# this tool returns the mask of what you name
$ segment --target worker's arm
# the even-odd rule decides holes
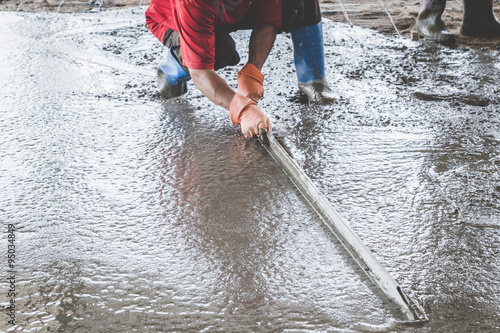
[[[256,67],[257,67],[260,71],[273,46],[276,37],[277,31],[276,27],[268,26],[263,26],[253,30],[251,35],[249,49],[249,58],[248,62]]]
[[[231,120],[234,124],[241,123],[241,129],[246,138],[250,138],[254,135],[259,133],[259,128],[266,128],[271,131],[271,124],[269,119],[258,107],[255,100],[245,94],[235,94],[234,92],[220,76],[216,74],[214,70],[200,69],[190,69],[191,76],[196,87],[208,98],[214,103],[223,107],[229,111]],[[269,26],[264,26],[253,30],[250,41],[249,52],[249,59],[248,63],[253,65],[260,71],[272,48],[276,37],[276,28]]]
[[[272,48],[276,37],[276,28],[269,26],[265,26],[254,29],[251,36],[249,48],[249,58],[248,62],[238,73],[238,93],[250,98],[257,103],[264,95],[264,87],[263,89],[264,76],[260,71]]]
[[[190,69],[189,71],[196,87],[214,103],[223,107],[228,111],[234,94],[234,92],[221,77],[216,74],[214,70],[208,70]],[[249,50],[249,58],[248,63],[253,65],[260,71],[271,50],[275,40],[277,29],[271,26],[264,26],[253,30],[250,41]]]
[[[244,136],[248,139],[259,133],[260,128],[266,128],[271,131],[271,124],[269,118],[261,111],[253,100],[240,94],[235,94],[234,92],[221,77],[216,74],[214,70],[200,69],[190,69],[190,73],[194,83],[197,88],[214,103],[223,107],[229,111],[229,115],[233,124],[241,123],[241,130]]]
[[[221,77],[214,72],[216,71],[209,69],[189,69],[190,74],[194,84],[202,93],[214,103],[225,108],[226,110],[230,110],[230,105],[235,93]]]

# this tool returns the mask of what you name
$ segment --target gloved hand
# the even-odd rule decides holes
[[[238,73],[237,79],[238,81],[238,93],[253,100],[256,104],[259,100],[259,99],[263,97],[264,93],[263,83],[264,79],[264,75],[253,64],[247,63]]]
[[[241,130],[245,138],[249,139],[253,137],[253,135],[258,135],[261,128],[266,129],[271,133],[272,129],[270,119],[259,109],[255,101],[237,93],[233,98],[230,106],[229,113],[232,124],[241,124]]]

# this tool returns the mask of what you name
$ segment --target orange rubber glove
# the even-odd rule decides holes
[[[242,95],[251,99],[257,103],[259,99],[263,97],[264,93],[263,83],[264,79],[264,75],[253,64],[247,63],[238,73],[237,79],[238,81],[238,93]]]
[[[258,135],[261,128],[266,129],[271,133],[272,129],[270,119],[261,111],[253,100],[237,93],[233,98],[230,106],[229,115],[232,123],[235,124],[241,123],[241,130],[245,138],[249,139],[253,137],[253,135]]]

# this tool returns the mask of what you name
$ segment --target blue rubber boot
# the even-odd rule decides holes
[[[191,78],[190,76],[179,63],[172,53],[172,46],[168,50],[167,54],[161,61],[157,68],[157,82],[159,93],[163,98],[171,98],[179,96],[187,92],[187,86],[186,82]]]
[[[295,29],[291,31],[291,35],[294,49],[294,60],[298,81],[299,90],[306,95],[310,102],[327,104],[338,99],[334,96],[326,81],[325,70],[324,53],[322,27],[322,22],[314,25],[301,27]]]

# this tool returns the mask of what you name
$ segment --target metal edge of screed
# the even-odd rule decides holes
[[[335,210],[324,196],[319,191],[310,179],[294,161],[274,137],[272,134],[262,130],[259,135],[259,140],[266,150],[285,172],[293,183],[321,218],[326,225],[333,233],[365,273],[386,295],[389,299],[399,306],[406,318],[412,322],[423,322],[428,321],[427,316],[421,306],[407,295],[402,288],[381,264],[368,248],[366,248],[359,238],[352,230],[345,221]]]

